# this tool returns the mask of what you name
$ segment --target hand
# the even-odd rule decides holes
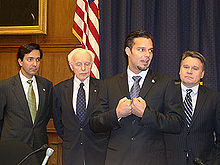
[[[125,97],[121,99],[118,104],[116,109],[116,113],[118,118],[130,116],[128,115],[131,115],[131,108],[132,110],[131,105],[131,103],[132,101],[126,97]]]
[[[146,107],[146,103],[145,100],[144,100],[140,97],[136,98],[134,98],[132,104],[131,103],[132,110],[132,114],[133,114],[139,117],[142,117],[144,113]]]

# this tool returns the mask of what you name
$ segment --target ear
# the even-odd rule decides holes
[[[23,61],[22,62],[20,58],[19,57],[18,62],[20,66],[21,67],[22,67]]]
[[[205,71],[202,71],[201,78],[202,79],[204,77]]]
[[[125,54],[126,52],[127,56],[130,56],[131,55],[131,51],[129,47],[126,47],[125,50]]]
[[[71,63],[69,61],[69,65],[72,71],[73,71],[73,67]]]

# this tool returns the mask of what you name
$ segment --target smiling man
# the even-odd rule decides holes
[[[173,164],[184,165],[194,165],[193,161],[197,160],[203,161],[204,164],[219,164],[216,159],[215,155],[219,155],[220,151],[219,139],[220,137],[220,95],[218,92],[211,90],[204,86],[200,85],[200,81],[204,76],[206,65],[206,61],[203,55],[198,52],[192,51],[188,51],[183,53],[181,61],[179,74],[181,80],[181,84],[177,85],[179,93],[179,99],[181,100],[184,113],[185,113],[185,121],[184,128],[180,135],[166,134],[166,145],[169,165],[175,165]],[[216,142],[214,139],[214,132],[216,135]]]
[[[34,43],[29,43],[21,46],[20,47],[17,54],[17,59],[20,69],[19,73],[17,75],[5,80],[0,83],[0,119],[3,123],[1,138],[1,141],[8,140],[12,140],[21,141],[26,143],[34,150],[40,148],[43,144],[47,144],[48,140],[46,127],[49,120],[51,116],[52,106],[52,83],[46,79],[36,75],[39,69],[41,60],[43,55],[42,51],[39,45]],[[38,153],[39,161],[39,165],[44,157],[43,151]]]
[[[100,89],[99,102],[95,108],[95,110],[90,119],[90,127],[95,132],[101,133],[108,132],[110,133],[105,164],[108,165],[165,165],[167,164],[163,132],[175,133],[180,133],[183,123],[182,112],[180,104],[176,98],[176,92],[173,80],[167,76],[154,72],[149,68],[153,55],[153,42],[152,35],[148,32],[140,30],[130,33],[125,42],[125,52],[128,58],[128,66],[126,71],[105,80],[102,88]]]
[[[79,48],[77,48],[69,53],[68,57],[69,65],[74,75],[73,77],[58,84],[54,88],[54,111],[53,115],[54,119],[54,124],[59,136],[63,139],[63,164],[66,165],[103,165],[105,158],[107,142],[107,136],[105,133],[95,134],[89,129],[89,118],[93,110],[93,106],[97,101],[97,96],[99,91],[99,87],[100,81],[94,78],[90,77],[91,68],[93,63],[94,55],[90,50]]]

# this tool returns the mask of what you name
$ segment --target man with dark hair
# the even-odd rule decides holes
[[[180,104],[176,98],[176,92],[173,80],[167,76],[154,72],[149,67],[149,66],[153,57],[153,40],[151,35],[148,31],[132,31],[127,38],[125,44],[125,51],[128,58],[128,66],[127,71],[112,77],[104,80],[103,87],[100,89],[99,102],[95,108],[95,110],[90,119],[90,127],[95,132],[110,132],[110,133],[105,164],[108,165],[165,165],[167,164],[163,132],[180,133],[183,121],[182,116],[182,112]]]
[[[47,144],[48,140],[46,127],[49,120],[51,116],[52,106],[52,83],[46,79],[36,75],[39,69],[41,59],[43,55],[39,45],[34,43],[28,43],[30,44],[25,44],[20,47],[17,54],[17,60],[20,67],[20,70],[18,74],[8,79],[4,80],[0,83],[0,121],[3,121],[3,124],[1,137],[1,141],[12,140],[21,141],[28,144],[33,150],[40,148],[43,144]],[[43,160],[43,151],[38,154],[39,160]]]
[[[206,61],[204,56],[198,52],[192,51],[187,51],[183,53],[180,65],[180,69],[179,73],[181,82],[176,85],[179,92],[178,97],[182,104],[183,110],[185,114],[185,122],[183,131],[178,135],[166,134],[165,138],[167,151],[167,156],[169,165],[175,165],[173,164],[184,165],[193,165],[193,161],[201,161],[205,164],[209,164],[210,160],[214,159],[220,152],[220,147],[219,143],[220,135],[220,94],[217,92],[209,89],[203,85],[200,85],[200,80],[204,77],[206,65]],[[214,132],[216,135],[216,142],[214,139]],[[210,164],[214,165],[214,162]]]

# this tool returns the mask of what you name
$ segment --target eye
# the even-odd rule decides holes
[[[148,51],[149,53],[153,53],[153,49],[149,49]]]
[[[31,62],[33,58],[32,57],[28,57],[27,60],[29,62]]]
[[[74,64],[78,67],[79,67],[83,64],[79,62],[78,62]]]
[[[146,49],[142,48],[138,48],[137,50],[141,52],[142,52]]]
[[[40,62],[40,58],[37,58],[36,61],[39,62]]]
[[[200,69],[197,67],[192,67],[192,69],[197,71],[198,70]]]
[[[90,66],[91,63],[89,62],[87,62],[83,65],[88,66]]]
[[[190,66],[184,65],[183,68],[188,69],[189,67]]]

